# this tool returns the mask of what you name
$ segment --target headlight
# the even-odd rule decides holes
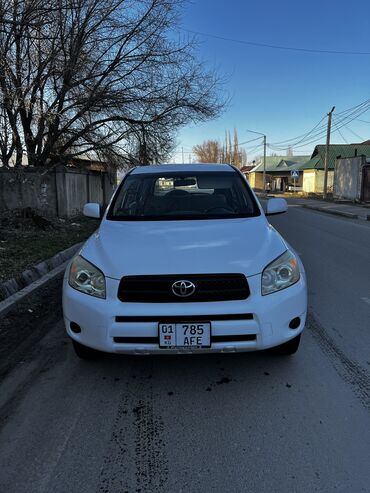
[[[70,269],[69,276],[69,285],[75,289],[86,294],[100,298],[106,298],[106,287],[104,274],[96,267],[79,255],[73,259]]]
[[[287,250],[286,252],[271,263],[265,268],[262,274],[262,295],[266,295],[286,288],[296,283],[300,277],[298,262],[296,256],[291,251]]]

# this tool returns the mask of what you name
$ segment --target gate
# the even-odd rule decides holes
[[[363,167],[362,191],[361,196],[362,196],[361,200],[365,202],[370,202],[370,165],[369,167],[368,165]]]

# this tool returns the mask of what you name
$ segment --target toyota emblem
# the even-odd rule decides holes
[[[172,284],[172,290],[173,294],[179,297],[188,297],[194,294],[196,287],[194,283],[190,281],[186,280],[178,280]]]

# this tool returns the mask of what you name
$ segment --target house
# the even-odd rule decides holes
[[[254,163],[254,167],[250,171],[248,176],[248,180],[251,187],[255,189],[263,190],[263,170],[264,166],[263,161],[263,157],[258,157]],[[266,156],[266,182],[268,182],[267,175],[269,171],[275,169],[281,160],[284,159],[284,156]]]
[[[254,163],[253,165],[246,165],[241,168],[240,169],[240,170],[248,180],[249,172],[255,167]]]
[[[296,187],[301,187],[303,180],[303,173],[300,169],[302,165],[310,159],[310,156],[306,155],[302,156],[270,156],[266,157],[266,189],[272,191],[285,191],[289,185],[293,185],[294,181],[292,177],[292,171],[298,171],[298,177],[295,183]],[[264,166],[262,157],[254,168],[249,173],[249,181],[252,187],[258,189],[263,189],[263,172]]]
[[[324,185],[324,177],[326,145],[318,145],[315,148],[310,160],[301,166],[301,170],[303,171],[303,191],[307,193],[323,193]],[[334,169],[336,160],[342,158],[350,158],[363,155],[370,158],[370,143],[364,142],[366,143],[350,144],[330,144],[329,148],[328,163],[328,172],[327,189],[329,193],[333,192],[334,176]]]

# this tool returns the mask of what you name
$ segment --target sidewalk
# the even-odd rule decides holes
[[[270,198],[283,198],[287,200],[288,204],[293,204],[314,210],[344,217],[366,221],[370,221],[370,206],[365,205],[365,206],[349,203],[338,203],[315,199],[293,197],[291,198],[285,195],[265,194],[261,192],[256,193],[259,199],[266,200]]]
[[[352,204],[345,204],[322,201],[315,199],[293,198],[288,200],[288,202],[303,206],[304,207],[326,213],[337,215],[354,219],[364,220],[370,221],[370,208],[364,206]]]

